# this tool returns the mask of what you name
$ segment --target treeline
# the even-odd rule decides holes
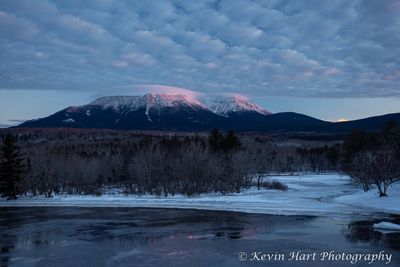
[[[317,172],[338,171],[339,146],[335,144],[322,146],[296,143],[277,143],[268,138],[240,136],[232,131],[223,133],[215,129],[208,134],[165,135],[137,134],[104,131],[98,132],[55,132],[45,137],[41,132],[21,133],[17,135],[4,134],[1,158],[0,189],[4,197],[13,198],[23,194],[52,196],[56,193],[81,194],[92,194],[99,195],[109,188],[118,188],[129,194],[152,194],[165,196],[179,194],[190,195],[208,192],[219,192],[223,194],[231,192],[238,192],[253,185],[262,188],[264,178],[270,174],[286,172]],[[4,153],[7,147],[12,147],[14,156]],[[13,166],[4,163],[15,160]],[[276,188],[286,188],[277,183]]]
[[[380,197],[387,196],[387,191],[390,185],[400,181],[400,128],[393,122],[388,122],[381,133],[368,133],[356,130],[346,139],[343,145],[343,155],[342,170],[352,178],[354,182],[358,183],[363,187],[364,191],[369,191],[372,185],[376,185]]]

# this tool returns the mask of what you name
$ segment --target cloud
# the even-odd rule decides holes
[[[28,120],[18,119],[9,119],[4,122],[0,122],[0,128],[6,128],[18,125]]]
[[[21,123],[26,121],[27,120],[19,119],[10,119],[9,122],[16,123]]]
[[[128,86],[135,84],[162,84],[194,89],[206,93],[244,93],[253,97],[271,95],[325,97],[399,97],[400,41],[400,5],[394,0],[381,2],[360,0],[354,1],[338,0],[327,3],[315,0],[306,1],[212,0],[190,1],[177,0],[167,1],[93,1],[32,1],[26,0],[10,1],[0,0],[0,89],[43,89],[64,90],[113,92],[112,88]]]
[[[183,94],[188,95],[194,97],[201,95],[203,93],[192,90],[184,88],[154,84],[141,84],[137,85],[128,85],[124,86],[114,87],[111,89],[118,95],[143,95],[149,93],[158,93],[179,94]],[[107,89],[106,91],[100,92],[95,96],[97,97],[101,96],[105,96],[108,94]]]
[[[12,14],[8,14],[4,12],[0,11],[0,32],[2,33],[2,37],[6,40],[14,40],[24,42],[24,41],[29,42],[38,35],[39,31],[34,24],[23,18],[18,17]]]

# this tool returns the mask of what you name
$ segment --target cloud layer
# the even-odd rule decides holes
[[[400,97],[400,2],[395,0],[375,1],[321,1],[317,0],[301,1],[213,0],[195,1],[178,0],[168,1],[121,1],[99,0],[63,1],[0,0],[0,89],[40,89],[94,91],[108,91],[112,94],[112,89],[138,84],[160,84],[183,87],[207,93],[244,93],[253,97],[274,95],[291,96],[334,97]]]

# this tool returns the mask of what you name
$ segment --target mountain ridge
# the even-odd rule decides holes
[[[240,96],[206,96],[165,93],[150,93],[142,96],[107,96],[98,98],[86,105],[69,107],[44,118],[28,121],[21,124],[15,128],[54,128],[58,127],[77,128],[91,128],[125,130],[188,131],[207,131],[217,127],[223,130],[232,129],[239,132],[266,132],[283,133],[298,132],[321,133],[347,133],[355,129],[374,131],[381,129],[386,121],[393,120],[400,123],[400,113],[389,114],[351,121],[341,122],[329,122],[298,113],[292,112],[271,113],[265,109]]]
[[[137,110],[144,107],[147,111],[151,108],[161,109],[168,107],[177,107],[182,106],[207,109],[219,115],[223,115],[225,116],[232,112],[245,111],[252,111],[267,115],[272,113],[252,102],[239,96],[209,95],[193,96],[175,93],[149,93],[142,96],[109,96],[99,97],[85,106],[101,106],[106,109],[111,108],[117,110],[121,108],[128,108],[132,110]]]

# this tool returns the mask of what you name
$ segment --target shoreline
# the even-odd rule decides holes
[[[16,200],[10,200],[0,199],[0,207],[93,207],[150,208],[192,209],[252,213],[278,215],[330,216],[331,217],[355,215],[365,215],[381,213],[396,215],[400,215],[400,184],[395,184],[389,191],[389,197],[380,198],[376,196],[375,189],[365,193],[358,187],[349,183],[349,177],[337,174],[323,175],[309,174],[297,176],[275,176],[267,178],[278,180],[289,186],[289,191],[270,190],[251,188],[238,193],[232,193],[224,195],[213,193],[206,193],[190,197],[181,195],[169,196],[140,195],[108,194],[99,196],[87,195],[56,195],[52,198],[47,198],[43,196],[31,197],[22,197]]]

